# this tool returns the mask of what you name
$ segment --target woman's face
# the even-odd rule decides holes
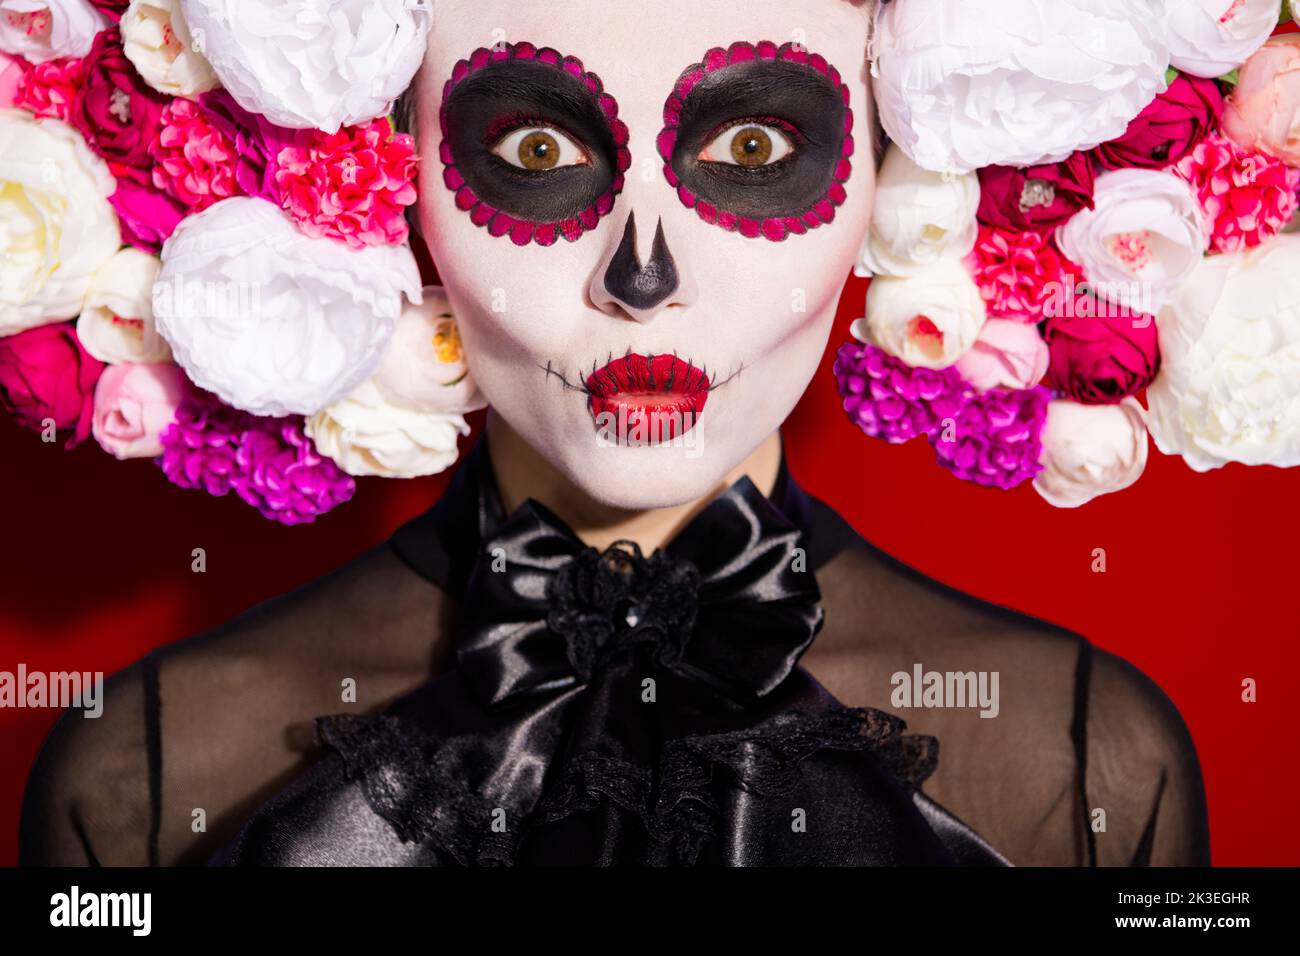
[[[460,0],[440,3],[419,85],[417,131],[423,159],[420,222],[458,321],[472,372],[496,413],[589,496],[607,505],[638,509],[679,504],[707,494],[781,424],[798,399],[822,356],[838,297],[870,218],[874,181],[867,63],[868,7],[845,0],[656,0],[652,4],[614,0]]]

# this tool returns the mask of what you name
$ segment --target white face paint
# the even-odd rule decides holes
[[[658,0],[652,5],[630,0],[458,0],[438,3],[427,59],[419,77],[417,133],[422,161],[419,220],[457,318],[471,371],[497,414],[583,491],[602,504],[635,509],[677,505],[706,495],[781,424],[801,396],[823,353],[840,293],[870,219],[875,180],[870,155],[872,115],[865,56],[870,5],[849,0]],[[856,151],[833,221],[777,241],[723,229],[687,207],[666,178],[656,139],[665,127],[665,103],[685,68],[702,61],[707,50],[739,42],[799,43],[838,70],[848,90]],[[536,44],[579,59],[618,103],[618,119],[627,125],[630,165],[611,209],[573,241],[519,245],[474,223],[445,182],[438,115],[445,83],[459,60],[499,42]],[[627,353],[672,355],[706,368],[713,381],[703,413],[683,435],[653,444],[618,442],[599,430],[583,384],[594,368]],[[781,132],[798,104],[751,102],[739,97],[735,116],[714,117],[697,153],[736,170],[727,148],[741,134],[736,157],[750,150],[772,164],[801,147]],[[647,302],[607,276],[634,214],[637,263],[651,263],[657,225],[677,272],[676,287]],[[548,123],[534,117],[525,130],[461,144],[453,128],[450,146],[487,152],[520,173],[519,148],[541,142],[560,167],[583,168],[581,138],[557,126],[551,139],[528,136]],[[727,203],[751,186],[728,178]]]

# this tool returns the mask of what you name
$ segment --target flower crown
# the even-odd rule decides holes
[[[454,462],[467,411],[482,407],[442,290],[422,287],[403,217],[416,198],[414,142],[387,115],[420,66],[431,21],[431,0],[294,0],[207,0],[0,0],[0,269],[0,405],[51,442],[66,428],[70,449],[90,436],[117,458],[152,457],[176,485],[237,496],[280,523],[305,523],[353,496],[356,475],[409,477],[442,471]],[[1004,488],[1029,480],[1050,503],[1069,506],[1132,483],[1145,465],[1148,428],[1161,449],[1202,470],[1229,462],[1300,464],[1300,295],[1300,236],[1278,235],[1296,210],[1300,146],[1290,134],[1300,45],[1273,33],[1282,0],[1037,0],[1033,31],[993,5],[973,13],[958,0],[894,0],[877,11],[871,63],[881,119],[893,143],[881,169],[874,216],[857,271],[872,275],[865,314],[834,363],[846,410],[866,433],[896,442],[924,435],[953,474]]]

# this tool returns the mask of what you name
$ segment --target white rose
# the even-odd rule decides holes
[[[854,321],[850,331],[860,340],[874,344],[914,367],[943,368],[951,365],[973,345],[987,319],[986,307],[977,286],[959,259],[943,258],[906,277],[878,277],[872,280],[867,290],[865,318]]]
[[[216,74],[196,46],[177,0],[131,0],[120,22],[124,51],[143,79],[153,88],[168,95],[190,97],[216,88],[218,84]]]
[[[393,101],[406,89],[423,59],[433,3],[422,0],[180,0],[191,31],[223,85],[241,106],[287,128],[319,128],[333,134],[341,125],[360,124],[387,113]]]
[[[92,280],[85,305],[76,325],[77,337],[94,358],[109,364],[152,364],[172,361],[170,349],[155,327],[152,305],[154,287],[161,265],[157,258],[137,248],[128,246],[122,249],[109,259]]]
[[[462,414],[483,407],[486,403],[478,389],[466,363],[457,326],[442,287],[428,286],[423,289],[423,300],[420,304],[409,303],[400,315],[392,340],[371,380],[387,401],[420,411]]]
[[[108,20],[86,0],[0,0],[0,51],[22,56],[33,63],[68,57],[83,57],[90,51],[95,35],[108,26]]]
[[[356,476],[375,475],[396,478],[409,478],[441,472],[454,463],[458,455],[457,439],[471,431],[461,415],[416,410],[389,403],[371,381],[366,381],[346,398],[309,418],[304,429],[320,453],[331,458],[347,473]]]
[[[402,293],[418,302],[421,290],[414,258],[406,246],[370,246],[357,250],[328,238],[311,238],[301,233],[281,210],[264,200],[234,196],[182,221],[162,249],[162,269],[153,294],[156,326],[191,379],[235,407],[260,415],[312,414],[343,398],[372,372],[382,357],[402,308]]]
[[[1124,169],[1102,173],[1096,180],[1093,209],[1080,210],[1057,229],[1057,242],[1063,254],[1083,267],[1086,280],[1100,295],[1140,313],[1153,314],[1199,263],[1208,245],[1199,205],[1189,183],[1168,172],[1143,169]]]
[[[1169,60],[1160,21],[1164,0],[1002,0],[974,3],[969,0],[927,0],[923,2],[896,2],[878,5],[871,47],[873,84],[881,120],[890,137],[924,169],[964,173],[991,164],[1020,166],[1057,161],[1123,134],[1129,122],[1163,89]]]
[[[1148,442],[1144,411],[1136,399],[1130,397],[1114,405],[1089,405],[1063,400],[1050,401],[1041,437],[1043,470],[1034,478],[1033,487],[1049,504],[1064,508],[1077,507],[1100,495],[1122,490],[1134,484],[1144,471],[1148,454]]]
[[[118,219],[107,199],[117,187],[106,165],[89,150],[78,131],[55,119],[36,119],[21,110],[0,110],[0,247],[0,335],[10,335],[32,327],[72,318],[80,313],[93,275],[121,245]]]
[[[977,232],[976,212],[980,197],[979,178],[973,173],[954,175],[931,172],[916,165],[901,149],[891,145],[879,170],[870,230],[861,249],[856,274],[905,276],[942,256],[965,256],[973,247]]]
[[[1192,469],[1203,472],[1234,461],[1250,465],[1268,464],[1283,467],[1300,466],[1300,234],[1283,234],[1245,251],[1206,257],[1157,316],[1162,369],[1147,391],[1149,430],[1163,453],[1181,455]]]
[[[1167,0],[1168,6],[1165,18],[1165,31],[1170,50],[1172,66],[1195,76],[1211,78],[1228,73],[1243,63],[1266,41],[1278,24],[1281,12],[1281,0]]]

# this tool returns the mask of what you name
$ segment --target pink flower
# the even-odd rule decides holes
[[[120,180],[129,179],[141,185],[150,183],[152,160],[149,149],[157,138],[163,110],[169,99],[146,85],[123,52],[119,28],[112,27],[96,35],[92,49],[83,61],[85,73],[83,86],[69,114],[69,121],[81,131],[93,151],[107,162],[113,175]]]
[[[1161,368],[1157,328],[1154,318],[1081,291],[1063,312],[1049,318],[1044,329],[1051,361],[1045,382],[1054,389],[1083,404],[1115,404],[1147,387]]]
[[[92,434],[102,448],[119,459],[153,457],[163,453],[160,435],[173,422],[177,408],[187,393],[187,380],[182,370],[174,363],[124,364],[109,365],[100,377],[94,393]]]
[[[280,204],[280,193],[275,181],[275,159],[286,146],[303,144],[308,134],[303,131],[286,129],[240,107],[226,90],[219,89],[201,95],[197,101],[202,110],[204,120],[235,145],[237,156],[235,177],[242,194]]]
[[[1223,98],[1217,81],[1179,73],[1164,91],[1156,96],[1130,123],[1122,135],[1091,150],[1103,169],[1112,170],[1130,167],[1160,169],[1179,160],[1214,128],[1223,109]]]
[[[151,149],[156,162],[152,172],[153,184],[184,203],[192,213],[201,211],[219,200],[241,193],[235,174],[238,157],[235,144],[197,103],[178,97],[163,110],[158,138]]]
[[[1003,318],[1034,324],[1042,319],[1045,305],[1059,294],[1077,272],[1077,266],[1060,253],[1047,235],[1036,231],[1016,231],[981,225],[972,252],[964,259],[986,303],[990,318]]]
[[[67,121],[84,76],[83,60],[66,58],[30,65],[22,79],[14,104],[40,117],[52,117]]]
[[[1272,37],[1240,67],[1238,81],[1227,101],[1221,121],[1221,132],[1243,147],[1259,149],[1293,165],[1300,165],[1300,73],[1300,34],[1289,34]]]
[[[960,356],[955,365],[956,370],[976,391],[985,391],[997,387],[1024,389],[1037,385],[1047,371],[1049,358],[1048,349],[1035,324],[1003,319],[989,319],[982,327],[974,345]]]
[[[72,428],[75,432],[64,448],[71,450],[91,433],[94,388],[105,366],[86,351],[75,333],[75,322],[61,322],[31,328],[13,335],[0,337],[0,406],[12,414],[25,427],[41,432],[48,418],[57,429]]]
[[[1200,206],[1211,251],[1232,252],[1255,246],[1279,232],[1290,220],[1297,207],[1296,189],[1300,184],[1300,170],[1257,150],[1243,148],[1216,132],[1209,136],[1169,170],[1191,184]]]
[[[119,179],[116,190],[108,200],[118,214],[123,242],[150,253],[157,254],[163,243],[187,214],[185,205],[179,200],[154,186],[139,184],[129,179]]]
[[[979,169],[980,199],[977,216],[981,223],[1012,230],[1049,229],[1065,221],[1081,209],[1093,207],[1094,172],[1088,155],[1077,151],[1063,161],[1026,167],[992,165]]]
[[[355,248],[372,245],[401,243],[408,235],[403,209],[416,201],[416,190],[413,182],[417,166],[413,140],[409,134],[393,134],[387,118],[381,118],[361,127],[347,127],[334,134],[316,133],[299,145],[290,145],[279,152],[275,180],[281,192],[281,203],[305,234],[314,237],[326,236],[342,241]]]

